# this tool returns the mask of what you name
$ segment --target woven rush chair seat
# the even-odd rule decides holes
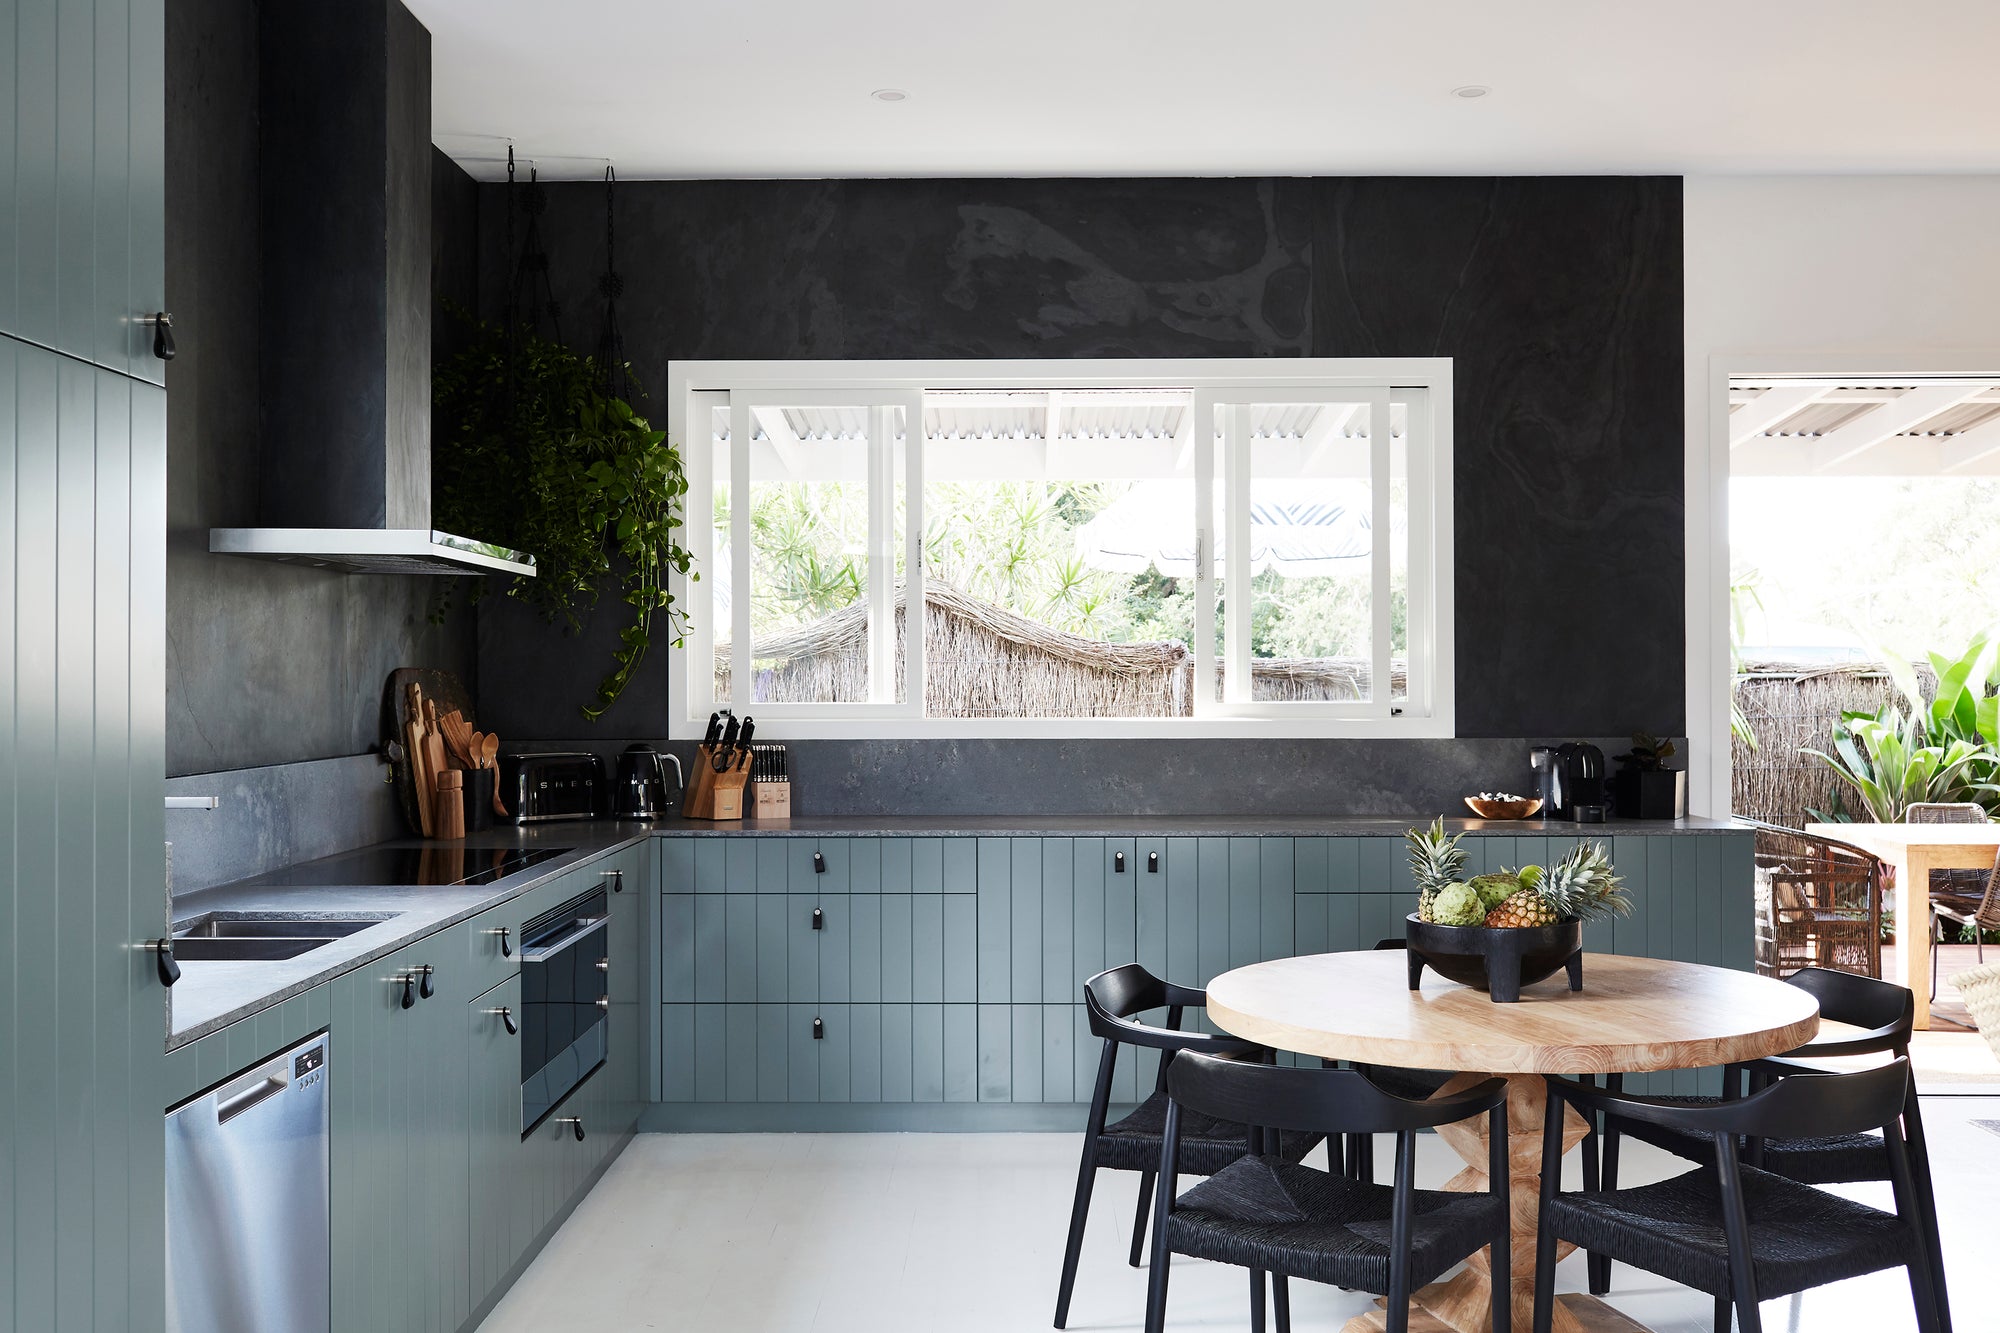
[[[1759,1148],[1762,1170],[1805,1184],[1820,1185],[1889,1179],[1891,1166],[1888,1151],[1880,1134],[1856,1134],[1764,1141]],[[1640,1140],[1689,1161],[1705,1161],[1713,1158],[1713,1145],[1708,1136],[1621,1118],[1617,1125],[1620,1135]],[[1674,1104],[1693,1107],[1721,1105],[1720,1097],[1674,1097]]]
[[[1148,1171],[1158,1168],[1167,1110],[1167,1094],[1157,1091],[1121,1120],[1107,1126],[1097,1139],[1096,1165],[1101,1169]],[[1195,1175],[1213,1175],[1246,1155],[1249,1145],[1246,1125],[1184,1111],[1181,1123],[1182,1170]],[[1301,1161],[1322,1140],[1320,1134],[1282,1133],[1278,1157],[1287,1162]]]
[[[1770,1299],[1912,1262],[1916,1245],[1910,1227],[1896,1216],[1812,1187],[1746,1166],[1740,1168],[1758,1298]],[[1620,1190],[1614,1194],[1560,1193],[1547,1205],[1553,1232],[1584,1247],[1713,1295],[1730,1291],[1729,1247],[1723,1220],[1723,1200],[1715,1168],[1707,1166],[1652,1185]]]
[[[1243,1158],[1182,1194],[1166,1222],[1171,1251],[1238,1266],[1370,1291],[1389,1290],[1394,1189],[1267,1157]],[[1505,1222],[1503,1202],[1491,1194],[1416,1190],[1411,1196],[1410,1284],[1420,1287],[1443,1275],[1470,1252],[1483,1246]]]

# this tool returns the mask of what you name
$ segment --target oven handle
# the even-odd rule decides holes
[[[604,927],[609,919],[608,915],[580,918],[577,926],[549,944],[522,950],[519,955],[522,965],[542,963]]]

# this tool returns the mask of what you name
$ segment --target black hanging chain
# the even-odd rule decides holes
[[[524,230],[508,299],[509,321],[519,333],[541,336],[545,319],[549,341],[561,342],[560,309],[552,290],[549,259],[542,242],[540,219],[547,207],[547,196],[538,179],[538,168],[531,166],[529,181],[520,191],[520,211],[525,219]],[[513,210],[509,208],[510,247],[513,225]],[[510,146],[510,188],[513,183]]]
[[[618,318],[618,300],[624,289],[623,279],[616,266],[615,247],[615,168],[607,165],[605,172],[605,215],[606,265],[597,285],[604,300],[604,322],[596,353],[596,359],[605,392],[610,396],[630,401],[632,393],[624,341]]]

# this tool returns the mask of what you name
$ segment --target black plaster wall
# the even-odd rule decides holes
[[[170,0],[167,6],[166,249],[168,304],[174,312],[179,355],[168,367],[169,549],[167,571],[167,768],[170,776],[357,754],[377,744],[379,697],[388,672],[401,664],[439,665],[470,675],[475,668],[472,619],[463,613],[440,627],[427,623],[434,582],[420,578],[352,577],[207,553],[208,528],[256,524],[263,467],[259,421],[261,263],[258,5],[248,0]]]
[[[1319,741],[1287,752],[1291,771],[1351,795],[1447,786],[1540,738],[1684,731],[1682,552],[1682,313],[1680,181],[1668,177],[638,182],[619,186],[617,220],[627,349],[661,419],[666,366],[674,358],[1119,357],[1446,355],[1454,358],[1458,748]],[[1200,748],[1197,784],[1220,785],[1269,757],[1252,743],[1141,743],[1117,771],[1164,766],[1132,791],[1040,742],[825,744],[822,797],[901,773],[891,799],[965,809],[939,792],[959,783],[1016,811],[1076,798],[1088,809],[1146,807],[1164,790],[1183,802],[1194,787],[1167,775]],[[514,605],[490,600],[480,614],[481,718],[508,737],[596,736],[600,748],[667,730],[664,673],[650,671],[596,730],[576,716],[616,639],[612,614],[598,616],[579,640],[557,635]],[[601,185],[550,185],[543,223],[567,340],[591,348],[599,327],[605,202]],[[505,187],[480,186],[481,308],[494,315],[504,296]],[[1043,793],[1035,800],[1004,794],[1023,778]]]

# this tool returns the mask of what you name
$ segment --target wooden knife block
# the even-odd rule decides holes
[[[721,773],[714,771],[713,762],[717,747],[705,745],[698,748],[692,767],[693,774],[684,799],[682,813],[687,818],[714,820],[739,820],[745,817],[746,790],[750,777],[748,755],[742,756],[735,766]]]

